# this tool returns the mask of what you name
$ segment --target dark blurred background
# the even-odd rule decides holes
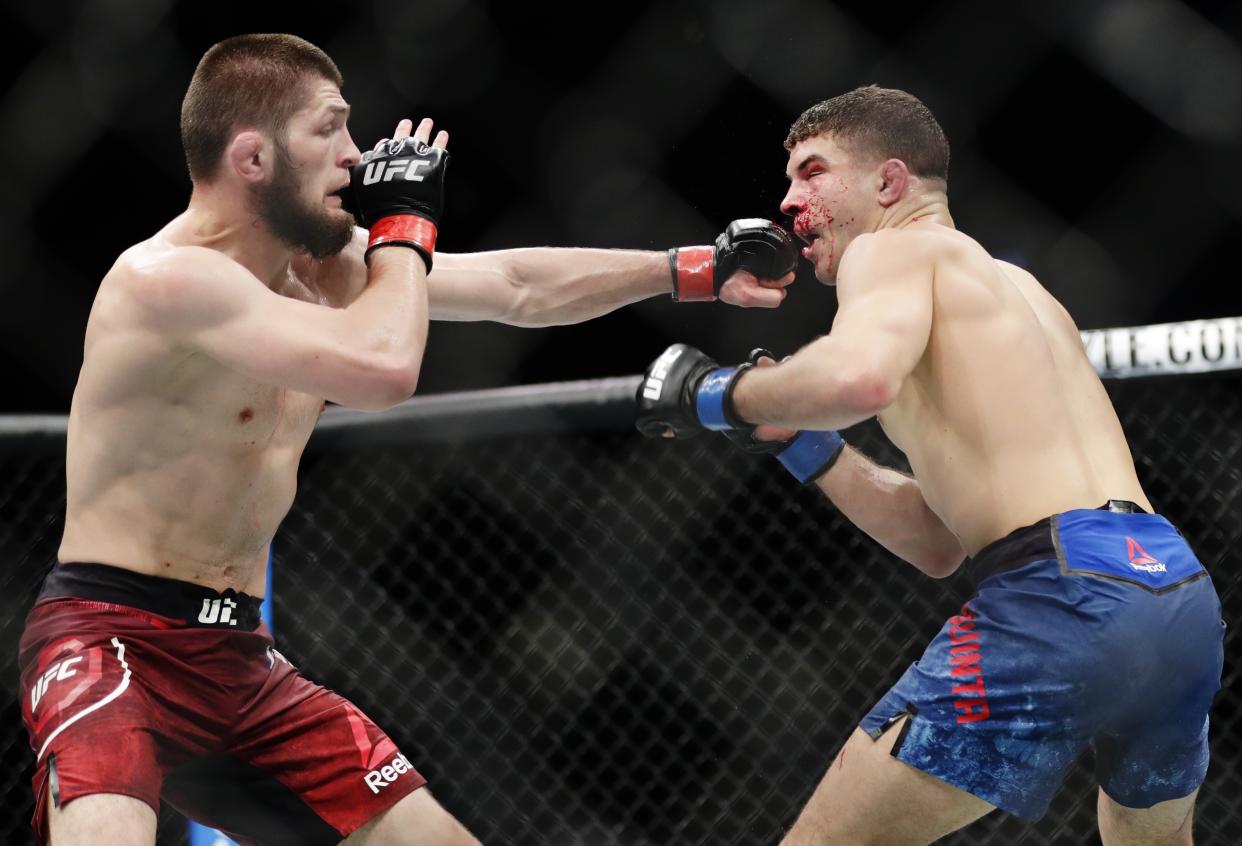
[[[863,83],[902,87],[922,97],[942,121],[953,146],[950,193],[957,224],[999,255],[1031,268],[1068,307],[1083,328],[1242,314],[1234,257],[1242,232],[1242,5],[1234,0],[1058,0],[1035,2],[930,2],[899,11],[892,4],[790,0],[595,4],[572,7],[462,0],[337,4],[202,3],[150,0],[44,3],[6,1],[0,15],[7,68],[0,91],[0,288],[0,349],[5,371],[0,412],[65,412],[76,376],[87,314],[98,281],[122,249],[148,236],[184,208],[190,190],[176,129],[181,98],[200,53],[222,37],[249,31],[294,31],[327,49],[345,74],[354,137],[365,148],[404,116],[430,115],[452,132],[453,167],[440,248],[452,252],[547,244],[649,248],[708,242],[732,217],[780,214],[786,128],[806,106]],[[723,358],[740,357],[758,341],[786,353],[830,326],[835,298],[804,270],[785,305],[775,314],[653,300],[587,325],[537,330],[436,323],[419,391],[428,392],[637,372],[671,339],[695,342]]]
[[[245,31],[293,31],[324,47],[344,72],[355,140],[365,148],[403,117],[432,116],[453,134],[448,210],[438,246],[449,252],[551,244],[649,249],[708,242],[732,217],[779,214],[786,128],[806,106],[867,82],[912,90],[940,117],[953,146],[950,191],[956,223],[996,254],[1032,269],[1087,328],[1242,314],[1234,251],[1242,239],[1242,4],[1235,0],[1064,0],[895,4],[798,0],[641,2],[573,7],[460,0],[322,5],[134,0],[58,3],[0,0],[0,161],[1,412],[67,412],[93,292],[117,254],[182,211],[190,193],[177,132],[180,101],[199,55],[216,40]],[[407,427],[410,443],[385,444],[367,427],[338,442],[322,431],[303,462],[298,503],[277,540],[277,630],[290,658],[373,714],[436,784],[437,795],[490,844],[772,843],[795,816],[845,732],[968,594],[966,576],[929,586],[851,529],[812,492],[795,490],[772,462],[730,453],[720,438],[666,445],[633,435],[626,405],[614,431],[464,433],[459,423]],[[783,354],[829,328],[836,302],[806,271],[777,312],[652,300],[582,326],[535,329],[436,323],[419,389],[426,393],[637,372],[671,340],[694,342],[727,361],[762,343]],[[1240,532],[1242,394],[1236,374],[1110,384],[1139,461],[1139,472],[1218,578],[1228,620],[1242,619]],[[0,438],[0,557],[10,562],[50,561],[64,516],[63,439],[26,433]],[[12,644],[42,572],[32,565],[0,570],[0,840],[28,843],[30,753],[18,726]],[[1239,645],[1234,637],[1213,731],[1215,767],[1200,801],[1198,840],[1211,846],[1242,843]],[[1034,828],[994,814],[950,842],[1074,846],[1096,842],[1090,761],[1072,772],[1051,813]],[[891,460],[873,426],[848,437]],[[167,815],[161,843],[182,843],[182,823]]]

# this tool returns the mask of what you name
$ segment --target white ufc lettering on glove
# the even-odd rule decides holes
[[[649,375],[644,384],[643,391],[643,397],[648,400],[656,401],[660,399],[665,378],[670,368],[683,351],[679,349],[668,349],[653,363]]]
[[[423,181],[425,176],[416,172],[420,167],[432,165],[430,160],[409,158],[407,159],[374,161],[368,164],[364,173],[363,184],[370,185],[382,181],[391,181],[399,176],[403,176],[406,181]]]

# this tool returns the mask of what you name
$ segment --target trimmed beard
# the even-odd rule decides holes
[[[324,259],[339,254],[352,240],[355,222],[351,213],[308,205],[302,198],[296,167],[282,142],[275,143],[275,165],[270,182],[253,187],[254,195],[260,217],[282,242],[317,259]]]

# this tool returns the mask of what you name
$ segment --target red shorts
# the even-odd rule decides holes
[[[19,655],[24,720],[36,757],[34,826],[41,843],[47,841],[48,798],[59,805],[93,793],[124,794],[147,802],[158,814],[160,797],[190,818],[220,829],[242,844],[334,844],[426,782],[381,730],[343,697],[307,680],[274,649],[270,632],[259,620],[257,598],[89,563],[55,566],[26,622]]]

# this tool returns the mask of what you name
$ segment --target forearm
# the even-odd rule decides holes
[[[382,367],[406,373],[411,381],[407,395],[413,392],[413,383],[420,367],[428,332],[429,307],[424,260],[413,250],[402,247],[386,247],[374,251],[369,258],[366,287],[345,310],[354,348],[358,351],[372,354]]]
[[[874,416],[893,400],[895,388],[873,377],[873,369],[855,352],[848,352],[831,336],[824,336],[806,346],[795,355],[775,366],[751,369],[738,379],[732,395],[732,408],[737,417],[751,424],[765,424],[796,430],[837,430],[846,428]]]
[[[943,522],[927,505],[917,480],[896,470],[878,465],[856,450],[847,447],[831,469],[815,483],[852,523],[886,549],[934,578],[941,578],[952,574],[965,557],[961,544]]]
[[[673,290],[667,252],[566,248],[527,248],[483,253],[437,256],[436,271],[430,276],[431,317],[443,320],[492,320],[517,326],[538,326],[579,323],[657,294],[668,294]]]

